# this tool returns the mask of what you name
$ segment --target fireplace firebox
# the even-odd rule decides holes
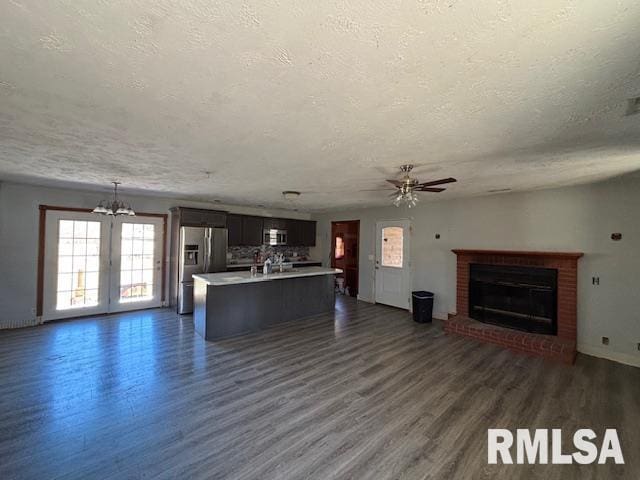
[[[503,265],[492,265],[471,263],[469,274],[469,316],[479,321],[528,332],[552,335],[557,335],[557,295],[558,273],[557,269]]]

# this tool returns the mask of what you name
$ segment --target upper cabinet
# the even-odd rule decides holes
[[[302,221],[303,226],[302,241],[303,246],[316,246],[316,221]]]
[[[258,246],[263,244],[263,218],[254,216],[242,216],[242,245],[251,246]]]
[[[229,214],[227,218],[228,238],[228,246],[238,246],[243,245],[243,239],[242,235],[243,231],[242,227],[243,221],[243,216],[234,214]]]
[[[287,244],[291,246],[315,246],[316,240],[316,222],[314,221],[288,219],[287,222]]]
[[[276,218],[234,214],[227,214],[226,212],[178,207],[171,211],[178,216],[179,225],[188,226],[226,227],[228,231],[228,246],[259,246],[263,244],[263,233],[265,229],[287,230],[287,246],[315,246],[316,238],[316,221]]]
[[[208,227],[220,227],[225,228],[227,225],[227,213],[222,211],[179,207],[171,209],[173,215],[177,215],[180,226]]]
[[[262,245],[263,221],[263,217],[230,214],[227,221],[228,235],[228,246],[258,246]]]
[[[263,219],[264,225],[263,229],[270,229],[287,230],[289,220],[280,218],[264,217]]]

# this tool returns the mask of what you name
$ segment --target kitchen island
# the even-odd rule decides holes
[[[307,267],[302,269],[268,274],[259,274],[252,276],[250,272],[229,272],[193,275],[194,281],[194,324],[196,332],[207,340],[215,340],[245,333],[255,332],[274,324],[299,319],[333,311],[335,299],[334,276],[342,270],[317,267]]]

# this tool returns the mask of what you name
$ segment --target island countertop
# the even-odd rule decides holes
[[[303,277],[307,277],[323,275],[334,275],[342,273],[341,269],[334,268],[314,267],[306,267],[302,269],[291,271],[280,272],[274,271],[273,273],[265,275],[259,273],[255,276],[251,276],[251,272],[239,271],[241,272],[227,272],[203,274],[194,274],[193,279],[201,281],[208,285],[215,286],[221,286],[270,281]],[[277,269],[277,266],[273,268]]]

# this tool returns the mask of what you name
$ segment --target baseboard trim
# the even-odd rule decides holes
[[[358,293],[357,297],[356,297],[358,301],[362,301],[368,303],[374,303],[376,302],[372,299],[367,298],[363,297],[359,294]]]
[[[578,352],[588,355],[613,361],[619,363],[636,367],[640,367],[640,355],[636,356],[624,353],[612,351],[610,349],[602,347],[590,345],[581,345],[579,344],[577,348]]]

